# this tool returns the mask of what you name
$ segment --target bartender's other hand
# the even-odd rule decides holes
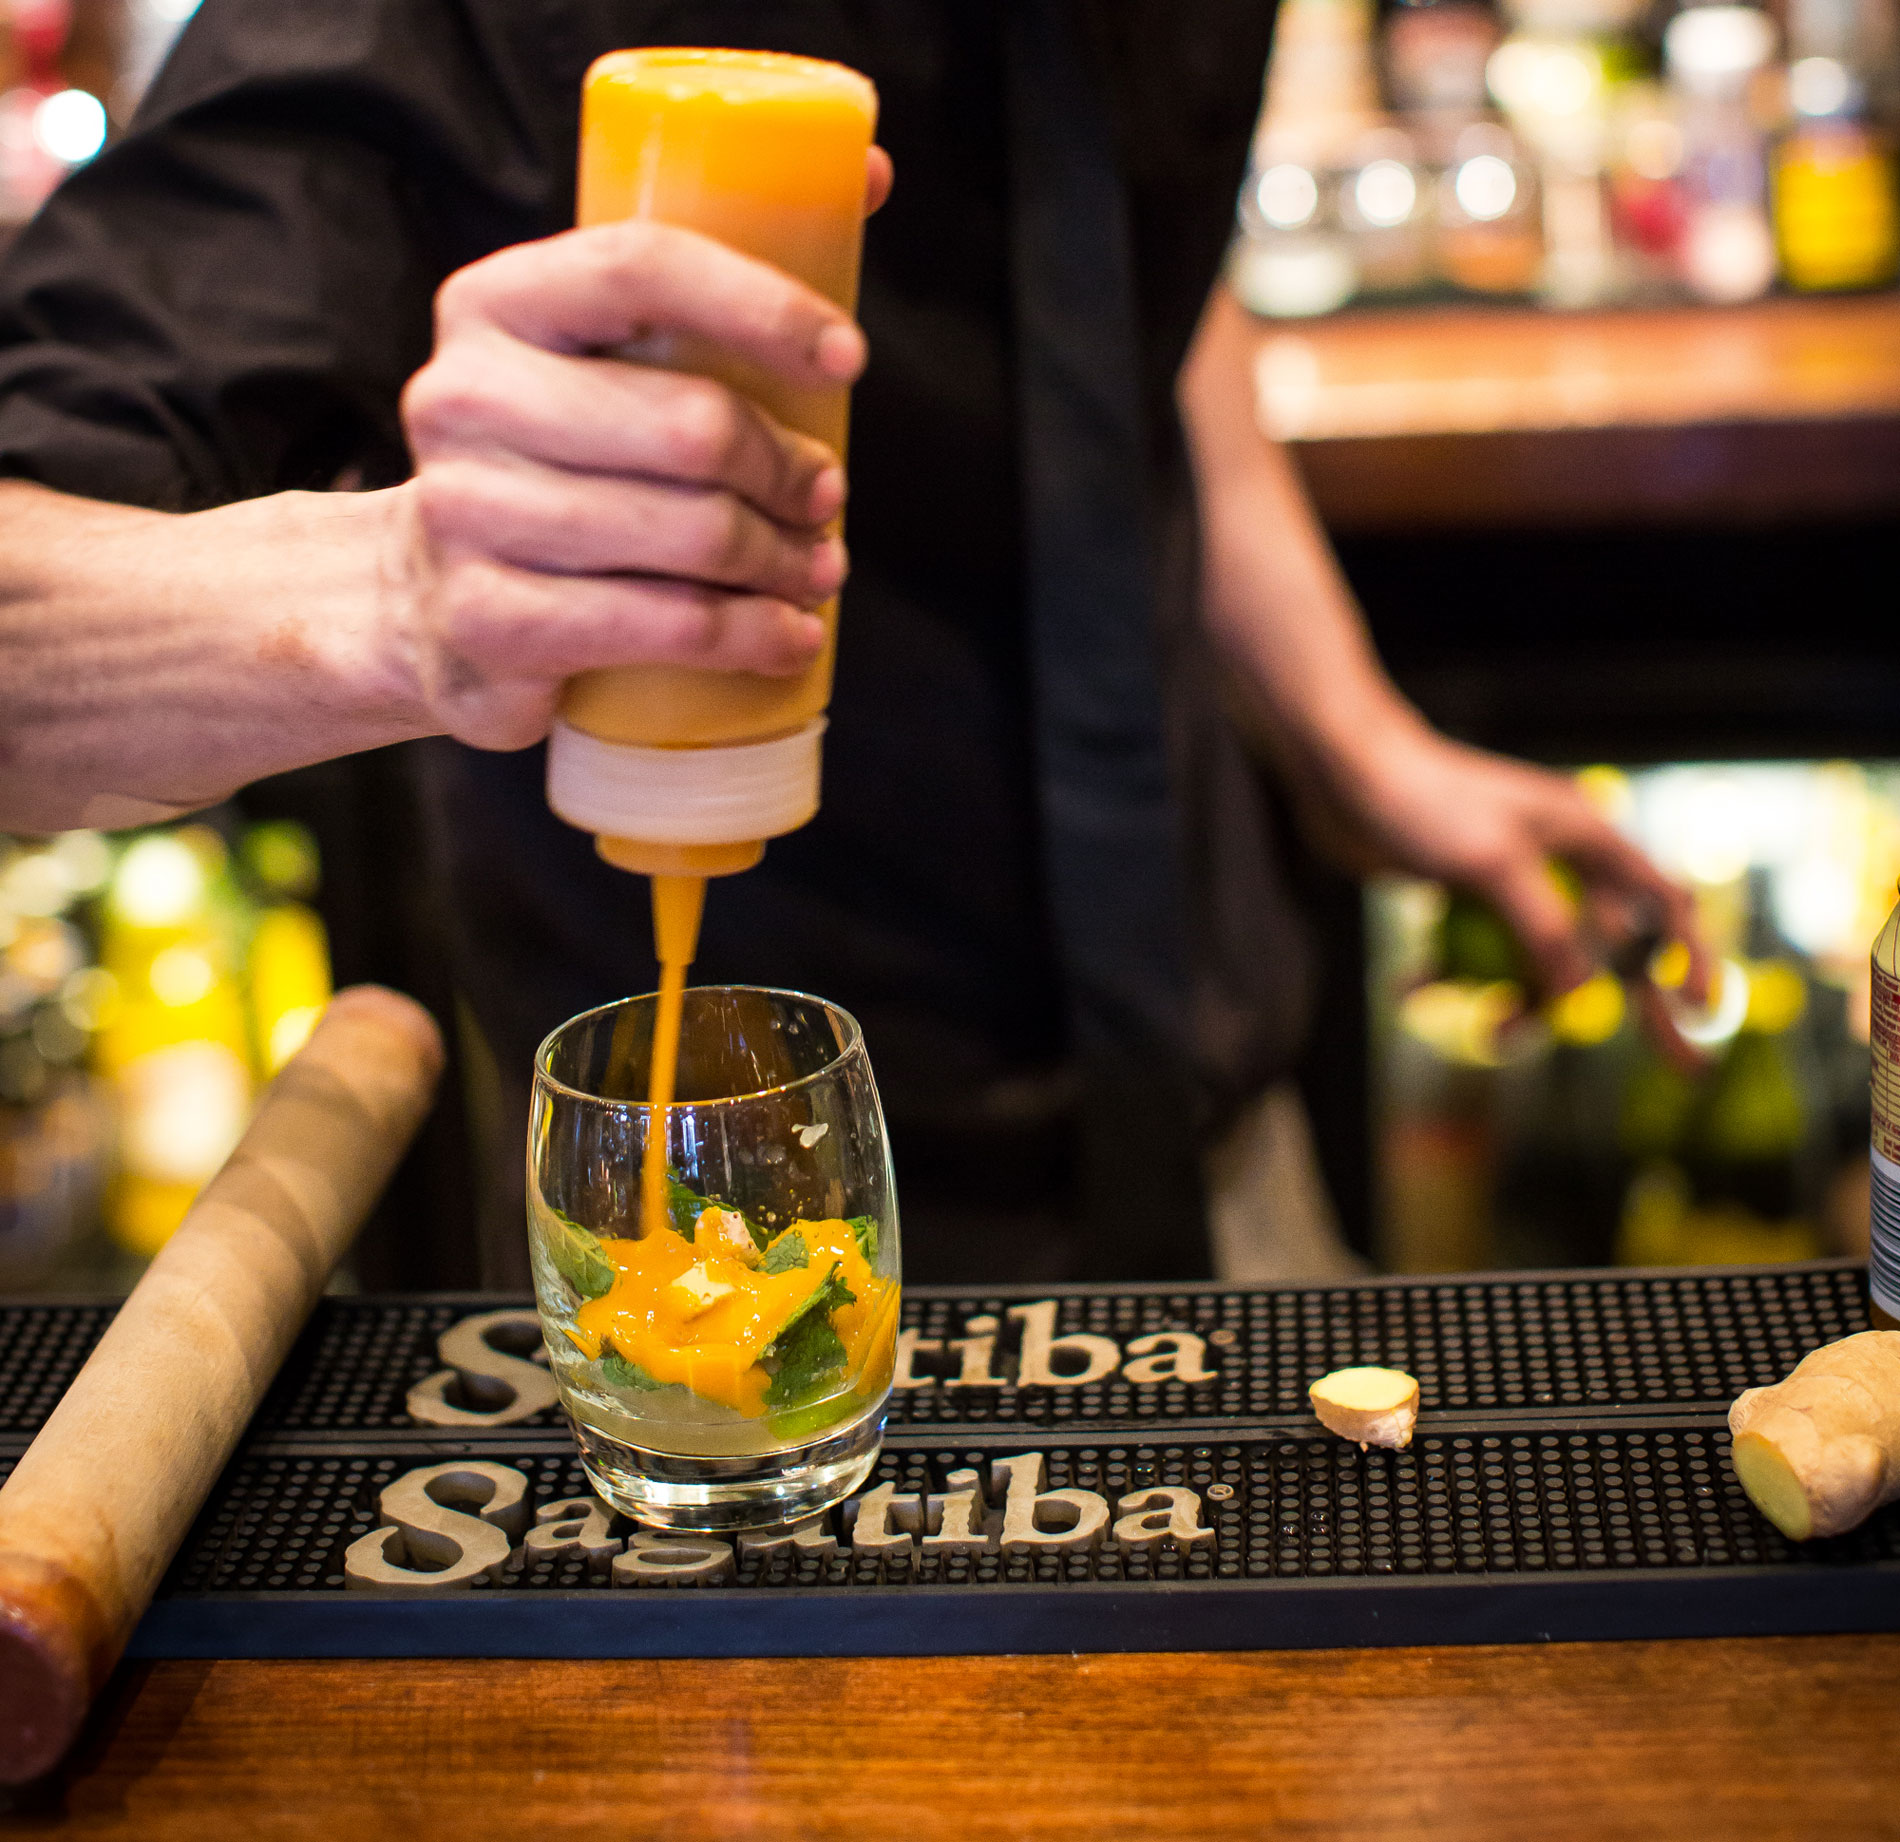
[[[1358,871],[1400,870],[1461,886],[1488,901],[1514,930],[1531,963],[1541,996],[1550,997],[1582,983],[1630,943],[1651,935],[1683,941],[1691,953],[1690,995],[1705,993],[1708,969],[1690,895],[1608,822],[1574,782],[1564,775],[1453,742],[1406,710],[1362,730],[1348,759],[1328,764],[1329,772],[1302,782],[1306,815],[1319,843]],[[1570,866],[1581,884],[1580,906],[1567,898],[1550,873],[1554,858]]]
[[[686,229],[630,221],[583,229],[501,251],[452,275],[437,295],[435,354],[410,382],[401,406],[417,474],[401,489],[406,662],[441,727],[477,747],[518,749],[548,733],[562,681],[584,669],[655,662],[784,676],[805,668],[825,639],[814,609],[838,591],[847,570],[844,546],[830,526],[845,501],[844,469],[825,445],[788,429],[722,383],[664,367],[683,339],[712,348],[801,389],[851,383],[866,361],[863,334],[839,309],[789,276]]]

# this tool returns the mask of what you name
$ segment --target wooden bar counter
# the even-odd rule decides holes
[[[1900,1837],[1900,1635],[1409,1650],[937,1659],[587,1662],[176,1662],[123,1668],[64,1780],[15,1799],[0,1832],[198,1842],[202,1838],[617,1838],[1148,1837],[1504,1838],[1508,1839]]]
[[[1829,300],[1777,300],[1737,309],[1684,308],[1575,314],[1465,307],[1351,313],[1321,321],[1261,326],[1256,377],[1260,418],[1266,432],[1293,443],[1327,524],[1341,534],[1605,526],[1730,525],[1886,516],[1900,511],[1900,294]]]

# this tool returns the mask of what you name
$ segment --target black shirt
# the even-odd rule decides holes
[[[0,470],[87,496],[184,510],[291,487],[395,483],[409,470],[396,408],[402,383],[428,357],[431,295],[448,272],[496,248],[570,225],[581,74],[602,51],[645,42],[758,46],[835,58],[872,76],[899,185],[867,236],[861,311],[874,357],[853,404],[851,553],[821,814],[742,880],[713,888],[696,977],[823,991],[864,1022],[899,1153],[913,1273],[998,1272],[996,1194],[1019,1199],[1003,1238],[1074,1219],[1074,1173],[1067,1155],[1070,1030],[1042,880],[1024,597],[1010,277],[1011,148],[1002,0],[332,0],[205,0],[126,138],[69,181],[17,243],[0,275]],[[1126,183],[1154,503],[1177,515],[1188,505],[1170,388],[1226,239],[1272,21],[1262,0],[1077,0],[1076,35],[1100,77]],[[501,1067],[518,1086],[539,1038],[565,1016],[651,982],[644,885],[605,868],[544,806],[540,750],[502,757],[439,744],[424,764],[458,927],[457,977]],[[1300,966],[1261,840],[1258,804],[1226,750],[1210,769],[1206,743],[1220,726],[1176,649],[1174,709],[1200,952],[1192,1024],[1206,1114],[1284,1062],[1299,1029]],[[1015,1262],[1038,1277],[1099,1267],[1084,1245]],[[1139,1265],[1192,1272],[1205,1254],[1185,1245]]]

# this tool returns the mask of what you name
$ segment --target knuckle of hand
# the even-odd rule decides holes
[[[412,445],[429,443],[437,437],[436,423],[438,382],[433,361],[414,374],[404,386],[399,399],[400,419]]]
[[[633,218],[602,226],[589,233],[587,254],[601,280],[616,291],[641,291],[650,279],[657,263],[664,259],[665,239],[655,234],[665,228]]]
[[[454,461],[433,461],[420,466],[414,481],[418,514],[427,533],[438,542],[454,540],[472,531],[479,534],[484,516],[483,497],[477,486],[474,469]]]
[[[481,420],[489,406],[489,392],[481,371],[446,352],[430,362],[410,380],[402,396],[402,417],[412,441],[432,446],[453,440]]]
[[[723,579],[737,576],[746,566],[750,549],[749,519],[737,500],[729,494],[721,492],[709,495],[702,513],[702,529],[697,559],[701,567]]]
[[[473,558],[455,562],[443,574],[437,596],[437,635],[440,645],[472,665],[486,657],[497,634],[506,597],[500,569],[483,559]]]
[[[776,672],[791,670],[806,663],[808,654],[804,644],[794,633],[787,608],[780,605],[771,607],[771,619],[758,621],[754,637],[754,661],[760,669]]]
[[[463,666],[459,673],[446,674],[438,692],[453,736],[467,745],[486,750],[511,751],[529,745],[546,732],[545,717],[538,721],[536,707],[513,687],[498,687]]]
[[[489,258],[455,271],[438,288],[435,301],[435,313],[438,328],[448,328],[458,325],[484,312],[486,307]]]
[[[673,598],[671,629],[672,650],[681,658],[697,662],[709,659],[722,649],[726,622],[726,598],[715,591],[691,585],[683,585]]]
[[[815,345],[823,323],[813,311],[802,290],[788,284],[782,289],[765,329],[774,343],[803,358]]]
[[[693,479],[717,479],[726,477],[739,446],[741,431],[739,411],[728,393],[716,385],[700,384],[682,393],[673,416],[672,440],[681,465]]]

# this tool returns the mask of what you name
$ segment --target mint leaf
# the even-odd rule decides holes
[[[859,1215],[847,1219],[847,1225],[851,1228],[861,1253],[868,1264],[875,1262],[880,1238],[879,1225],[871,1215]]]
[[[547,1236],[548,1253],[557,1271],[582,1299],[589,1300],[602,1296],[612,1287],[616,1275],[613,1267],[604,1256],[599,1238],[558,1211],[552,1211],[556,1226]]]
[[[810,1261],[809,1251],[802,1232],[793,1228],[782,1234],[768,1245],[759,1269],[770,1276],[788,1271],[808,1268]]]
[[[828,1324],[830,1311],[856,1301],[856,1296],[843,1281],[840,1263],[835,1262],[825,1280],[797,1309],[765,1352],[769,1358],[780,1343],[802,1322],[814,1313],[823,1316]]]
[[[846,1365],[846,1349],[824,1312],[806,1312],[774,1341],[771,1349],[777,1353],[779,1366],[764,1395],[767,1405],[782,1410],[804,1406],[835,1390]]]
[[[639,1365],[625,1359],[616,1351],[609,1349],[602,1356],[599,1364],[603,1378],[616,1387],[638,1391],[656,1391],[667,1385],[658,1381]]]
[[[712,1203],[687,1188],[670,1170],[666,1177],[666,1205],[670,1226],[690,1243],[694,1240],[698,1216]]]
[[[756,1247],[763,1250],[773,1238],[769,1231],[732,1206],[690,1190],[673,1171],[669,1170],[666,1179],[667,1210],[671,1227],[688,1241],[694,1242],[698,1218],[706,1208],[714,1207],[739,1215]]]
[[[846,1350],[830,1321],[830,1312],[856,1299],[843,1280],[839,1263],[834,1263],[824,1282],[807,1299],[763,1353],[776,1369],[765,1396],[767,1405],[779,1410],[800,1407],[834,1392],[846,1366]]]

